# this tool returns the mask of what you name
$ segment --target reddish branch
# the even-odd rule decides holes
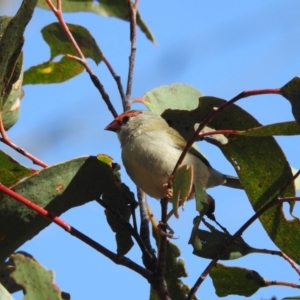
[[[62,228],[69,233],[107,257],[115,263],[125,266],[139,274],[147,280],[151,281],[153,276],[152,272],[149,271],[137,264],[135,262],[124,256],[117,255],[92,239],[68,224],[64,221],[55,215],[36,204],[19,194],[6,187],[0,183],[0,191],[8,195],[27,207],[36,212],[42,216],[50,220]]]
[[[274,280],[275,281],[264,280],[266,286],[267,286],[275,285],[286,286],[294,288],[298,288],[299,290],[300,286],[299,284],[295,284],[293,283],[280,281]]]
[[[0,112],[0,133],[2,137],[1,139],[0,137],[0,141],[12,148],[19,153],[30,159],[33,163],[40,166],[44,168],[48,167],[48,165],[34,156],[29,153],[15,144],[11,142],[4,128],[2,120],[2,116]]]
[[[111,102],[109,97],[104,88],[104,87],[98,78],[94,73],[91,68],[88,64],[85,57],[73,36],[66,23],[63,18],[61,6],[61,0],[57,0],[57,8],[54,6],[51,0],[46,0],[47,3],[57,18],[59,22],[63,29],[78,55],[78,57],[72,56],[73,55],[68,55],[68,57],[72,58],[81,63],[90,76],[91,79],[93,83],[100,93],[109,110],[115,118],[118,115],[114,107]]]
[[[229,101],[218,107],[212,110],[203,121],[202,121],[190,140],[188,141],[186,146],[177,162],[177,163],[173,171],[171,176],[174,175],[177,169],[181,164],[185,156],[193,144],[197,139],[199,137],[199,133],[204,129],[204,127],[208,125],[214,117],[222,111],[229,107],[236,102],[241,99],[251,96],[267,94],[276,94],[280,95],[281,94],[280,89],[264,89],[260,90],[257,90],[245,91],[233,98]]]

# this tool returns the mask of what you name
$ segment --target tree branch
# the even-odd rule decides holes
[[[174,175],[177,169],[181,164],[182,163],[185,156],[193,144],[197,139],[199,135],[199,133],[203,130],[205,126],[207,126],[216,115],[239,100],[250,96],[260,95],[267,94],[276,94],[280,95],[280,89],[264,89],[260,90],[257,90],[245,91],[239,94],[230,100],[219,107],[213,109],[201,123],[193,135],[191,139],[187,142],[186,146],[178,160],[173,171],[171,175],[172,176]]]
[[[123,101],[123,110],[126,111],[130,109],[130,99],[132,88],[133,76],[135,59],[136,51],[136,18],[138,7],[139,2],[140,1],[136,0],[134,4],[131,0],[127,0],[128,7],[129,11],[130,27],[130,36],[131,46],[129,60],[128,76],[127,81],[127,85],[126,92],[125,101]]]
[[[88,245],[108,258],[117,264],[123,265],[139,274],[143,277],[151,283],[153,275],[151,272],[137,264],[135,262],[124,256],[117,255],[92,239],[68,224],[61,219],[55,215],[29,200],[21,195],[6,187],[0,183],[0,191],[8,195],[16,200],[20,203],[26,206],[36,212],[40,215],[50,220],[69,233]]]
[[[85,57],[73,36],[63,18],[61,7],[61,0],[57,0],[57,8],[54,6],[51,0],[46,0],[46,1],[50,8],[53,12],[54,13],[67,36],[70,42],[73,46],[79,57],[78,57],[71,55],[66,55],[69,57],[81,63],[82,64],[89,75],[93,83],[100,93],[109,110],[115,118],[118,115],[114,107],[111,102],[109,97],[100,81],[96,75],[94,73],[91,68],[88,64]]]
[[[164,276],[166,261],[166,251],[167,235],[165,234],[161,234],[158,238],[158,258],[156,271],[154,275],[154,279],[152,284],[152,288],[160,295],[161,299],[169,299],[168,291],[167,289],[167,285],[165,281]],[[162,233],[166,233],[167,227],[167,214],[168,198],[164,197],[166,198],[161,199],[160,204],[161,202],[161,217],[160,228],[162,232]]]
[[[1,139],[0,137],[0,141],[4,143],[19,153],[30,159],[33,163],[40,166],[44,168],[47,168],[48,166],[47,164],[37,158],[15,144],[11,142],[8,136],[5,131],[2,119],[2,112],[0,112],[0,133],[2,137]]]
[[[197,280],[195,284],[190,291],[187,300],[192,300],[195,295],[196,292],[211,270],[216,263],[220,258],[225,251],[237,238],[241,236],[244,231],[257,219],[264,213],[273,206],[282,202],[278,201],[278,199],[282,196],[288,186],[299,176],[300,172],[300,169],[293,177],[291,182],[289,181],[278,193],[272,200],[258,210],[251,218],[247,220],[233,236],[229,239],[227,243],[223,249],[221,249],[214,259],[211,260],[211,261],[202,273]]]

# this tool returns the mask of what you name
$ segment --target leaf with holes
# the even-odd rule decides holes
[[[31,258],[25,256],[21,254],[16,254],[11,257],[14,262],[15,266],[15,270],[11,274],[12,278],[19,284],[22,285],[25,291],[25,295],[24,300],[37,299],[61,300],[61,292],[54,282],[54,275],[52,271],[48,271],[43,267],[35,260]]]

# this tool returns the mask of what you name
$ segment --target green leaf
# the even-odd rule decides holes
[[[11,257],[13,259],[16,269],[11,275],[16,282],[24,287],[25,293],[24,300],[46,299],[51,300],[61,300],[61,292],[58,288],[54,282],[54,275],[52,271],[48,271],[43,267],[35,260],[31,258],[25,256],[21,254],[16,254]]]
[[[112,168],[109,164],[92,156],[88,156],[75,159],[47,168],[17,184],[13,189],[16,192],[58,216],[70,209],[96,199],[103,195],[108,195],[112,198],[118,198],[126,203],[120,190],[116,188],[115,179]],[[24,243],[33,237],[52,222],[44,218],[8,196],[1,193],[0,198],[0,262],[3,261],[12,253]]]
[[[16,67],[17,61],[21,51],[24,41],[23,35],[26,27],[32,16],[35,7],[37,3],[37,0],[23,0],[22,4],[17,13],[13,18],[3,17],[1,18],[0,33],[1,38],[0,43],[0,54],[1,52],[0,61],[0,96],[10,92],[12,83],[11,80],[14,76],[14,71]],[[1,109],[4,104],[1,98]]]
[[[114,17],[119,18],[122,20],[129,21],[128,12],[128,8],[127,4],[125,0],[104,0],[100,2],[102,3],[97,3],[92,0],[64,0],[62,4],[62,8],[63,12],[77,12],[81,11],[95,13],[105,17]],[[155,40],[153,35],[147,26],[143,21],[139,13],[137,13],[137,24],[144,33],[149,40],[155,44]],[[49,7],[44,0],[38,0],[38,6],[45,9],[49,9]]]
[[[0,282],[7,291],[11,294],[23,290],[23,287],[15,282],[11,276],[10,276],[13,271],[14,271],[15,267],[14,261],[10,258],[6,260],[3,264],[0,265]],[[33,259],[33,256],[28,253],[24,251],[19,251],[13,254],[18,254],[18,253],[23,255],[26,257]],[[1,297],[0,295],[0,299],[2,299]]]
[[[281,93],[291,104],[292,108],[292,112],[298,124],[300,125],[300,78],[298,77],[294,77],[293,79],[286,84],[280,89]]]
[[[1,103],[3,103],[2,112],[2,120],[4,128],[7,131],[18,121],[19,117],[20,109],[21,105],[21,101],[20,101],[24,94],[22,88],[23,74],[22,70],[23,62],[23,53],[21,52],[16,62],[15,68],[9,83],[10,89],[3,94]]]
[[[182,207],[190,195],[192,189],[193,177],[193,166],[189,165],[184,165],[179,167],[178,168],[175,173],[173,179],[173,211],[174,215],[178,218],[179,216],[178,211],[179,201],[181,201]]]
[[[259,210],[263,206],[273,199],[287,183],[291,182],[292,178],[292,174],[291,169],[281,149],[273,137],[252,137],[232,135],[226,135],[228,142],[226,145],[215,143],[234,167],[244,187],[250,201],[255,211]],[[295,261],[300,262],[300,254],[298,250],[298,246],[300,242],[300,220],[296,219],[289,221],[284,216],[281,205],[275,205],[261,216],[260,220],[270,237],[278,247]],[[188,140],[194,131],[194,125],[202,121],[215,107],[219,107],[227,101],[213,97],[200,97],[198,108],[192,111],[170,110],[165,111],[162,116],[178,131]],[[217,130],[245,130],[261,126],[255,118],[236,105],[232,105],[218,114],[211,122],[209,126]],[[295,190],[292,183],[287,189],[284,195],[292,197],[295,196]]]
[[[61,26],[57,21],[44,27],[41,32],[44,39],[49,46],[51,50],[51,54],[50,59],[51,60],[57,56],[62,54],[63,55],[68,54],[78,56],[78,55]],[[66,23],[69,29],[77,43],[79,47],[85,56],[85,57],[93,59],[98,65],[102,59],[102,53],[96,42],[89,31],[82,26],[73,24]]]
[[[84,68],[80,63],[70,58],[63,56],[59,62],[53,62],[49,61],[36,66],[30,68],[24,72],[24,76],[23,85],[30,84],[41,84],[56,83],[60,83],[68,80],[74,77],[83,72]]]
[[[196,209],[200,214],[200,215],[204,216],[208,210],[209,208],[209,204],[207,201],[207,194],[205,190],[202,187],[200,182],[197,182],[194,184],[195,188],[195,193]]]
[[[131,211],[130,204],[135,203],[134,195],[125,184],[121,183],[119,170],[120,168],[119,164],[112,163],[112,159],[108,156],[104,155],[97,155],[98,159],[106,163],[111,166],[113,174],[115,186],[120,192],[123,196],[122,198],[113,196],[112,194],[102,194],[103,201],[117,212],[118,212],[123,219],[129,222],[131,215]],[[132,240],[130,232],[121,224],[119,220],[107,210],[105,210],[107,221],[111,228],[116,234],[115,236],[117,245],[117,253],[120,255],[124,255],[131,249],[134,244]]]
[[[194,240],[190,240],[190,244],[192,244],[193,248],[193,254],[200,257],[204,258],[211,259],[215,258],[218,253],[227,245],[228,241],[231,237],[231,235],[227,233],[214,229],[212,232],[200,229],[198,229],[195,236],[194,234]],[[230,260],[239,258],[244,256],[253,252],[253,248],[248,245],[240,236],[239,238],[232,243],[225,251],[222,255],[220,259],[223,260]]]
[[[289,121],[291,122],[285,122],[272,124],[258,127],[249,129],[244,131],[238,131],[237,133],[242,135],[251,136],[273,136],[282,135],[286,136],[291,135],[299,135],[300,133],[300,127],[297,122],[293,121]]]
[[[203,96],[200,92],[193,87],[189,85],[185,84],[173,84],[169,86],[166,85],[155,88],[147,92],[142,98],[136,101],[142,102],[150,111],[160,115],[167,109],[183,109],[188,110],[195,109],[198,105],[198,101],[199,97]]]
[[[175,83],[170,86],[165,85],[153,89],[144,94],[145,95],[141,98],[134,99],[135,102],[140,102],[144,104],[149,110],[156,114],[160,115],[167,109],[179,109],[188,110],[195,109],[198,105],[198,101],[199,97],[203,96],[201,92],[189,85],[185,84],[179,84]],[[205,155],[201,152],[196,144],[192,146],[205,157]]]
[[[4,185],[8,187],[13,185],[22,179],[26,177],[30,176],[35,173],[35,171],[26,167],[21,165],[1,150],[0,151],[0,182]]]
[[[266,286],[264,279],[255,271],[237,267],[230,267],[220,264],[216,264],[209,274],[213,281],[214,286],[216,290],[216,294],[220,297],[224,297],[230,295],[239,295],[248,297],[252,295],[260,288]]]

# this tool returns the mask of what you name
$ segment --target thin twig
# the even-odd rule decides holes
[[[120,256],[114,253],[84,234],[68,224],[64,221],[55,215],[29,200],[21,195],[6,187],[0,183],[0,191],[15,199],[20,203],[26,206],[40,215],[50,220],[69,233],[88,245],[107,257],[115,263],[125,266],[139,274],[149,281],[151,281],[153,274],[149,271],[137,264],[135,262],[124,256]]]
[[[15,144],[11,142],[8,136],[5,131],[2,119],[2,114],[0,111],[0,133],[2,137],[1,139],[0,137],[0,141],[4,143],[19,153],[30,159],[33,163],[40,166],[44,168],[47,168],[48,166],[47,164],[37,158]]]
[[[81,63],[84,67],[88,74],[89,74],[92,81],[100,93],[109,110],[115,118],[118,115],[114,107],[111,102],[109,97],[100,81],[96,75],[95,75],[90,66],[89,66],[85,57],[73,36],[66,23],[63,18],[61,7],[61,0],[57,0],[57,8],[54,6],[51,0],[46,0],[47,3],[57,18],[64,31],[68,38],[70,42],[73,46],[79,57],[78,57],[71,55],[66,55],[69,57]]]
[[[133,76],[136,51],[136,18],[138,7],[139,1],[135,1],[134,5],[131,0],[127,0],[128,7],[129,11],[130,29],[130,36],[131,46],[129,60],[128,76],[127,81],[127,85],[126,92],[125,101],[123,101],[123,110],[126,111],[130,109],[130,99],[132,88]]]
[[[285,252],[280,251],[280,256],[282,256],[292,267],[298,274],[299,275],[300,275],[300,271],[296,264],[289,256],[284,253]]]
[[[219,107],[213,109],[201,123],[193,135],[191,139],[187,142],[186,146],[178,160],[173,171],[171,175],[172,176],[174,175],[177,169],[182,162],[185,156],[193,144],[197,139],[199,135],[199,134],[204,128],[204,127],[208,125],[214,117],[222,111],[236,102],[241,99],[251,96],[267,94],[276,94],[280,95],[280,89],[264,89],[260,90],[257,90],[245,91],[239,94],[230,100]]]
[[[267,254],[276,255],[281,257],[285,259],[297,273],[299,276],[300,274],[300,270],[297,266],[295,262],[287,255],[284,252],[280,251],[271,250],[267,249],[262,249],[254,248],[250,247],[252,248],[251,253],[258,253]]]
[[[118,75],[116,73],[113,68],[109,62],[106,58],[107,57],[103,56],[102,59],[105,65],[106,65],[112,76],[116,82],[120,95],[123,104],[125,102],[125,98],[126,98],[122,83],[121,82],[121,77]]]
[[[287,183],[278,193],[273,199],[264,206],[259,209],[253,216],[246,221],[228,241],[226,245],[219,252],[214,259],[211,260],[211,261],[202,273],[197,280],[195,284],[190,291],[187,300],[192,300],[195,295],[196,292],[211,270],[216,263],[221,257],[223,254],[236,239],[241,236],[244,231],[257,219],[264,213],[273,206],[281,202],[278,202],[278,199],[282,196],[286,189],[290,184],[292,182],[299,176],[300,172],[300,170],[292,177],[292,181]]]

